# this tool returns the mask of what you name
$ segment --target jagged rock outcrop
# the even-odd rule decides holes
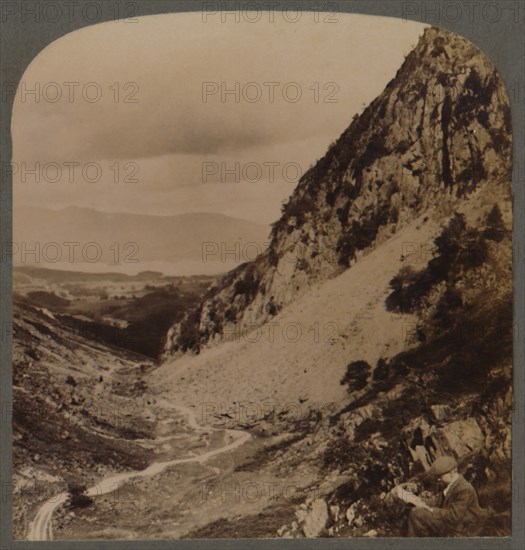
[[[328,278],[347,268],[422,213],[433,208],[436,214],[449,212],[450,205],[467,197],[487,181],[508,180],[510,165],[510,108],[502,81],[491,63],[474,45],[457,35],[442,29],[430,28],[425,31],[416,47],[407,57],[395,77],[361,115],[355,115],[350,125],[313,167],[304,174],[283,210],[281,218],[273,225],[270,248],[255,260],[230,272],[205,297],[199,309],[171,329],[168,335],[165,352],[167,356],[180,351],[197,350],[217,339],[223,339],[232,328],[264,323],[315,282]]]
[[[413,421],[417,427],[415,429],[420,437],[420,441],[415,441],[413,445],[408,447],[414,462],[418,462],[427,471],[438,456],[453,454],[460,459],[472,453],[479,452],[484,444],[484,437],[480,427],[475,418],[470,417],[463,420],[457,420],[446,424],[438,429],[435,425],[429,425],[425,419],[418,418]]]

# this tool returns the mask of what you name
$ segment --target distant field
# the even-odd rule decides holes
[[[96,274],[28,267],[21,267],[14,270],[14,290],[15,300],[39,308],[65,325],[89,338],[114,346],[130,350],[157,359],[162,351],[166,334],[171,325],[181,319],[185,312],[197,305],[200,298],[215,278],[206,276],[184,277],[165,276],[157,272],[145,272],[132,276],[115,273]]]

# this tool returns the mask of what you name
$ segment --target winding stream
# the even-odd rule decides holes
[[[209,451],[197,456],[161,462],[154,462],[142,471],[135,471],[112,475],[106,478],[86,491],[86,496],[95,497],[110,493],[118,489],[120,485],[133,478],[153,476],[174,465],[192,462],[203,463],[211,458],[224,452],[231,451],[245,443],[250,438],[250,434],[244,430],[224,429],[225,433],[232,437],[232,441],[222,447]],[[29,525],[27,540],[34,541],[46,541],[53,540],[53,532],[52,525],[53,513],[68,501],[69,492],[61,492],[47,500],[39,509],[34,519]],[[194,412],[186,406],[171,406],[187,416],[189,426],[195,430],[203,432],[221,431],[221,428],[204,427],[198,424]]]

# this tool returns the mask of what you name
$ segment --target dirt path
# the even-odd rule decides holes
[[[88,489],[86,494],[91,497],[95,497],[110,493],[116,490],[132,478],[153,476],[174,465],[195,462],[202,464],[211,458],[225,452],[231,451],[242,445],[250,438],[250,434],[243,430],[225,429],[225,433],[232,438],[231,442],[221,447],[206,452],[198,456],[161,462],[155,462],[142,471],[127,472],[110,476],[104,479],[96,485]],[[62,492],[47,500],[39,509],[33,521],[29,525],[27,539],[31,541],[40,541],[53,540],[52,520],[54,512],[68,501],[68,492]],[[220,431],[223,429],[207,427],[199,425],[192,410],[184,406],[170,405],[174,409],[187,416],[188,425],[196,431],[207,432]]]

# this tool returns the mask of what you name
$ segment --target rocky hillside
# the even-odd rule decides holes
[[[181,351],[197,351],[214,341],[223,339],[233,326],[260,325],[272,318],[284,307],[317,283],[344,271],[427,211],[433,211],[435,217],[444,219],[488,181],[506,186],[510,180],[510,109],[501,79],[488,59],[472,44],[459,36],[442,29],[430,28],[425,31],[417,46],[407,57],[395,77],[361,115],[355,115],[350,125],[301,179],[272,230],[270,247],[265,254],[227,274],[220,284],[210,290],[198,309],[172,328],[167,338],[166,357]]]
[[[14,537],[22,540],[25,536],[28,523],[34,516],[39,505],[58,492],[68,488],[73,492],[114,471],[139,469],[145,467],[151,458],[151,453],[134,444],[134,440],[151,437],[154,424],[147,414],[150,409],[143,399],[145,388],[143,378],[145,372],[153,366],[149,359],[115,347],[111,348],[85,337],[81,332],[61,324],[48,309],[31,306],[15,297],[13,327],[13,361],[15,366],[13,374],[13,475]]]
[[[482,536],[509,536],[511,524],[512,337],[511,212],[508,188],[490,183],[474,192],[469,200],[437,230],[432,220],[414,222],[346,272],[314,288],[309,300],[299,298],[276,315],[279,324],[295,317],[311,324],[316,310],[324,306],[327,319],[333,319],[342,330],[335,342],[283,342],[278,333],[274,341],[230,343],[203,350],[199,355],[169,363],[152,373],[156,386],[189,403],[205,404],[220,425],[227,421],[253,431],[260,439],[275,434],[290,434],[287,439],[238,466],[230,483],[250,471],[260,479],[275,479],[282,483],[302,479],[303,502],[287,502],[286,515],[278,498],[260,514],[219,520],[193,532],[190,536],[249,536],[297,538],[312,537],[403,536],[406,510],[388,494],[395,485],[409,480],[417,493],[440,490],[424,474],[438,455],[451,454],[458,459],[461,473],[475,485],[481,505],[493,511],[476,534]],[[393,257],[401,239],[425,239],[432,233],[432,253],[426,258],[416,253],[403,259]],[[276,414],[263,414],[263,404],[274,401]],[[349,323],[343,325],[344,311]],[[295,509],[290,519],[290,505]]]
[[[254,471],[259,479],[291,480],[300,475],[313,495],[295,504],[294,516],[286,519],[277,504],[270,504],[263,513],[214,522],[190,536],[275,536],[289,538],[318,537],[403,536],[404,505],[392,501],[389,492],[397,484],[410,479],[416,493],[437,489],[424,474],[439,454],[453,454],[458,460],[461,472],[475,486],[482,506],[493,508],[489,520],[479,528],[478,536],[509,536],[511,523],[512,309],[512,269],[511,132],[509,103],[501,80],[489,60],[469,42],[445,30],[428,28],[384,92],[358,117],[299,182],[273,229],[269,252],[227,274],[205,297],[199,309],[170,330],[165,363],[148,379],[154,389],[196,407],[205,404],[219,423],[228,419],[262,437],[277,433],[294,434],[289,440],[237,467],[234,476]],[[285,412],[265,414],[263,404],[274,402]],[[285,331],[290,325],[302,331],[298,340]],[[256,414],[236,414],[245,402]],[[292,405],[303,414],[299,422],[291,412]]]
[[[462,473],[475,485],[482,506],[494,512],[477,534],[498,536],[510,534],[511,480],[512,352],[513,348],[510,208],[507,202],[506,215],[502,216],[498,205],[485,212],[480,228],[470,227],[467,213],[456,213],[436,238],[433,258],[424,266],[405,266],[390,282],[391,292],[385,301],[386,310],[415,315],[415,321],[406,331],[406,350],[390,358],[380,358],[374,366],[362,359],[351,361],[341,381],[349,391],[348,404],[326,420],[323,427],[318,429],[310,445],[319,448],[326,477],[333,471],[350,478],[324,499],[324,509],[331,512],[319,533],[345,537],[367,534],[391,536],[403,534],[402,507],[387,495],[394,485],[412,479],[416,491],[438,490],[424,474],[438,455],[451,453],[458,459]],[[281,530],[291,536],[304,536],[296,521],[296,526],[286,526]]]

